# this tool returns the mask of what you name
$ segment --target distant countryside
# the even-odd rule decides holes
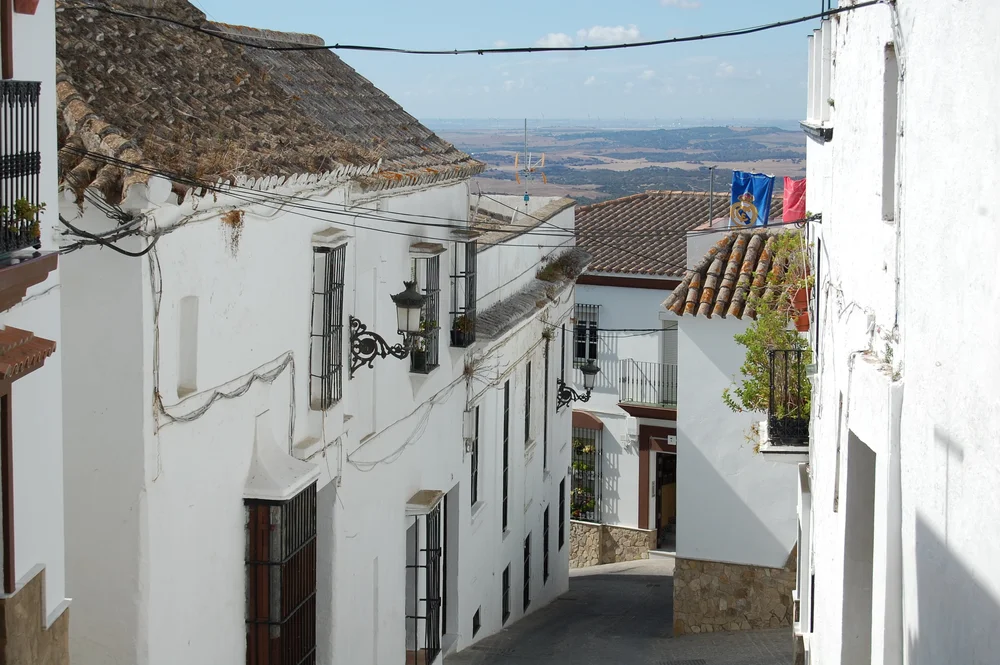
[[[440,136],[488,165],[488,170],[474,182],[483,192],[517,194],[526,191],[535,196],[566,195],[583,202],[594,202],[650,190],[708,191],[712,185],[709,167],[715,166],[714,187],[717,192],[728,192],[734,170],[763,172],[777,176],[776,191],[781,191],[782,176],[803,177],[805,173],[805,137],[803,133],[775,127],[712,126],[669,129],[590,129],[578,127],[531,129],[528,134],[528,150],[534,159],[545,153],[545,165],[526,183],[517,184],[514,177],[515,153],[524,164],[525,132],[506,123],[504,127],[477,127],[471,121],[460,126],[438,127]],[[548,184],[542,182],[541,171],[545,174]]]

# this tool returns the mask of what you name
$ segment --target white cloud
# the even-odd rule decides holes
[[[700,0],[660,0],[660,4],[663,6],[672,7],[676,7],[680,9],[696,9],[700,8],[701,4]]]
[[[726,62],[720,62],[716,70],[716,76],[722,78],[729,78],[734,76],[736,70],[734,66]]]
[[[598,81],[597,80],[595,76],[590,76],[584,81],[584,85],[589,86],[594,84]]]
[[[483,92],[488,93],[490,92],[490,87],[488,86],[483,86]]]
[[[498,40],[494,42],[494,47],[499,48],[505,48],[508,46],[508,42],[504,40]]]
[[[552,48],[569,47],[573,45],[573,38],[564,33],[550,33],[536,41],[536,46],[543,47]]]
[[[577,41],[583,43],[621,43],[635,41],[640,38],[640,32],[636,25],[632,24],[628,26],[594,26],[588,29],[582,29],[577,32]]]
[[[655,70],[647,69],[640,74],[639,78],[643,80],[650,80],[654,78],[656,74]]]
[[[624,89],[625,94],[630,94],[634,86],[634,82],[627,82],[625,85],[625,91]]]
[[[505,80],[503,84],[503,89],[508,92],[515,88],[516,82],[512,80]]]

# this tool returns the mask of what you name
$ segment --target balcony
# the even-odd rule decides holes
[[[768,352],[768,408],[767,419],[758,425],[760,437],[760,452],[776,461],[792,463],[808,462],[809,450],[809,424],[811,385],[807,373],[808,364],[811,359],[811,351],[803,349],[773,350]]]
[[[619,406],[633,415],[643,417],[642,407],[656,409],[676,409],[677,401],[677,365],[642,361],[631,359],[621,359],[619,363]],[[651,414],[645,413],[646,417],[664,417],[663,414]]]
[[[39,200],[40,194],[39,95],[41,86],[40,82],[3,80],[0,84],[0,258],[4,258],[17,251],[32,247],[40,247],[39,213],[45,204]]]

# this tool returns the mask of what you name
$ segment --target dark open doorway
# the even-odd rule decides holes
[[[655,527],[657,531],[657,549],[667,551],[675,551],[676,543],[676,453],[655,452]]]

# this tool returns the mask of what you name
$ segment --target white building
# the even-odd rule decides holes
[[[62,344],[60,272],[53,227],[57,225],[57,153],[55,125],[50,122],[55,113],[55,15],[53,3],[0,2],[0,63],[3,69],[0,84],[0,233],[0,488],[0,509],[3,586],[0,590],[0,663],[68,664],[69,600],[66,596],[63,494]]]
[[[68,255],[64,320],[75,337],[66,348],[67,432],[68,585],[80,607],[71,640],[74,663],[431,664],[546,604],[568,588],[567,510],[570,415],[555,409],[555,353],[569,353],[552,334],[572,316],[574,278],[586,265],[587,253],[573,248],[573,201],[470,196],[468,178],[483,166],[442,141],[330,52],[272,52],[236,45],[172,25],[66,7],[60,17],[60,119],[64,123],[62,212],[76,241],[113,245],[132,254],[90,245]],[[422,294],[425,331],[406,355],[392,298],[411,279]],[[216,25],[234,39],[283,44],[316,44],[319,38]],[[206,21],[195,8],[181,3],[169,9],[185,23]],[[532,242],[531,229],[545,225],[546,242]],[[234,182],[216,187],[205,182],[236,173]],[[553,249],[556,231],[567,240]]]
[[[795,467],[757,455],[755,435],[759,413],[735,413],[723,402],[723,393],[740,375],[748,350],[733,339],[748,329],[756,316],[747,300],[755,277],[770,271],[774,231],[714,231],[715,223],[687,235],[688,268],[682,282],[662,305],[660,318],[678,323],[677,514],[677,538],[674,589],[674,634],[726,630],[742,630],[792,625],[791,594],[794,584],[794,550],[796,542]]]
[[[594,442],[595,480],[585,473],[577,473],[571,511],[580,524],[574,524],[574,541],[585,539],[595,523],[603,524],[618,539],[629,538],[631,529],[640,531],[632,536],[642,553],[659,545],[669,550],[673,545],[677,379],[677,324],[661,322],[656,309],[679,283],[684,271],[685,232],[709,219],[709,197],[706,193],[651,191],[577,208],[577,243],[594,256],[588,270],[578,279],[575,324],[567,333],[573,341],[573,376],[581,383],[580,366],[593,359],[601,370],[588,402],[574,404],[574,446],[578,449]],[[578,563],[608,563],[615,552],[606,552],[604,557],[582,552]],[[726,207],[725,194],[720,194],[712,201],[717,214]],[[577,450],[578,461],[589,464],[588,455]]]
[[[804,131],[809,135],[807,208],[823,218],[810,228],[817,285],[813,307],[817,364],[809,461],[801,469],[801,569],[798,631],[811,664],[995,663],[1000,605],[1000,533],[994,515],[1000,492],[998,380],[995,370],[998,347],[996,267],[998,214],[990,199],[997,179],[1000,132],[995,123],[981,121],[997,98],[995,28],[1000,22],[1000,7],[995,2],[931,3],[902,0],[847,10],[825,22],[809,37],[810,87]]]

